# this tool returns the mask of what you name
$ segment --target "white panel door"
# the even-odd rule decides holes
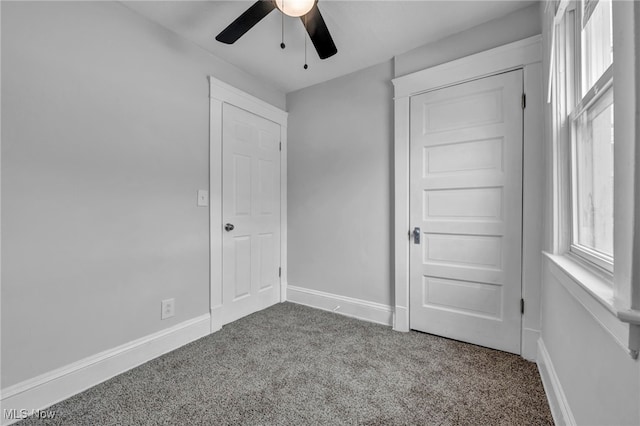
[[[222,324],[228,323],[277,303],[280,298],[280,281],[279,277],[280,257],[280,125],[229,104],[224,103],[223,108],[223,196],[222,204],[223,232],[223,289]]]
[[[520,353],[521,325],[520,300],[521,296],[522,173],[523,110],[521,104],[523,85],[522,69],[418,95],[410,99],[410,127],[411,150],[410,161],[410,219],[412,228],[410,258],[410,328],[514,353]]]

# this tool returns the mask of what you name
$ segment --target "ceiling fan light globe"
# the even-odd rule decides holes
[[[281,12],[289,16],[294,17],[298,17],[302,16],[306,14],[312,9],[314,5],[316,0],[275,0],[276,5]]]

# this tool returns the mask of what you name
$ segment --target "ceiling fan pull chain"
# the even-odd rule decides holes
[[[304,52],[305,60],[304,67],[303,67],[305,70],[308,69],[307,58],[307,37],[306,33],[307,25],[307,15],[304,15],[304,25],[305,29],[304,38]]]
[[[281,43],[280,45],[281,49],[285,49],[284,36],[284,13],[281,13],[282,22],[281,33]],[[284,5],[284,0],[283,1],[283,7]]]

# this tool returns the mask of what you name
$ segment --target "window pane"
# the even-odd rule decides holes
[[[582,97],[586,94],[603,74],[606,69],[613,63],[612,24],[611,1],[601,0],[587,0],[582,2],[582,14],[583,18],[581,36],[581,65]]]
[[[605,93],[577,119],[577,139],[575,145],[575,197],[574,201],[576,226],[574,234],[574,244],[590,248],[609,257],[613,257],[613,178],[614,174],[613,153],[613,124],[614,120],[613,111],[613,93],[611,88]]]

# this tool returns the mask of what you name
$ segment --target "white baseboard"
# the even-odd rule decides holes
[[[538,348],[538,341],[540,337],[540,332],[541,331],[527,328],[522,329],[522,342],[521,355],[524,359],[535,362],[537,360]]]
[[[287,301],[337,313],[343,315],[375,323],[391,326],[393,310],[391,306],[333,294],[289,285],[287,289]]]
[[[537,364],[553,417],[555,424],[559,426],[567,425],[568,426],[574,426],[576,423],[567,399],[560,382],[542,338],[538,339],[538,349]]]
[[[38,411],[48,407],[168,352],[210,334],[211,327],[210,314],[206,314],[184,322],[172,327],[89,357],[71,364],[3,389],[1,393],[2,397],[0,405],[2,409],[0,425],[9,425],[21,419],[6,418],[5,413],[11,412],[16,413]]]

